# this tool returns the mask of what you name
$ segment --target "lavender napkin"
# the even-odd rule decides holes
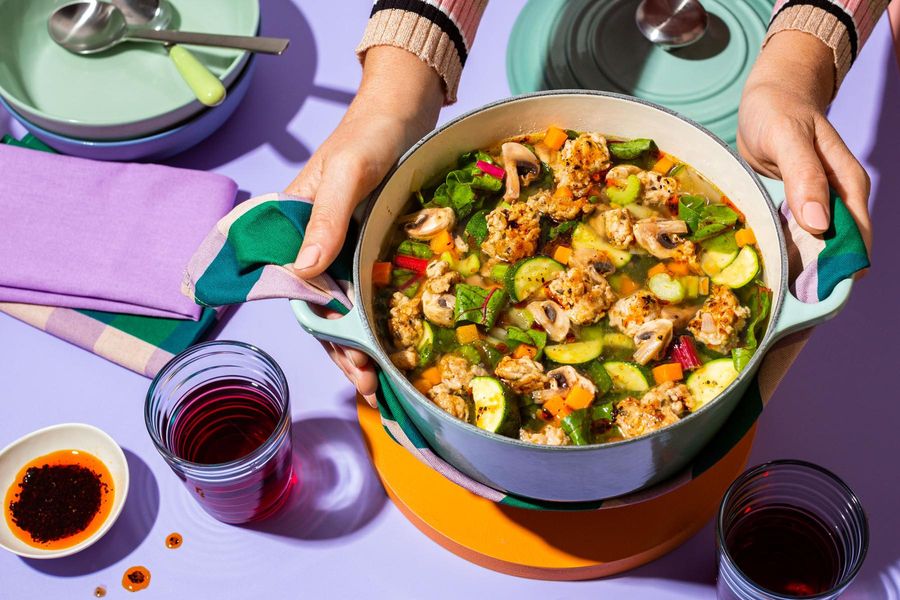
[[[0,144],[0,301],[193,320],[199,319],[201,308],[180,293],[182,274],[186,264],[207,233],[233,205],[237,186],[231,179],[215,174],[149,164],[107,163],[40,152]]]

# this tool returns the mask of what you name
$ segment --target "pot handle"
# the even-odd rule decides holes
[[[333,342],[362,351],[376,359],[378,355],[378,349],[374,343],[369,341],[367,333],[362,320],[361,312],[355,305],[348,313],[337,319],[328,319],[316,314],[305,300],[291,300],[292,309],[296,318],[303,329],[317,338]]]
[[[841,310],[848,300],[853,283],[852,276],[841,281],[835,287],[830,295],[816,303],[806,303],[799,300],[787,289],[782,309],[777,321],[773,326],[773,338],[777,340],[797,331],[817,325],[833,317]],[[780,181],[760,176],[761,181],[768,192],[775,206],[779,207],[785,200],[784,184]]]

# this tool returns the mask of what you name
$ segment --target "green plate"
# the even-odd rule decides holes
[[[640,0],[530,0],[521,11],[512,31],[507,53],[507,74],[512,92],[518,94],[553,89],[589,89],[624,93],[665,105],[704,125],[721,138],[733,145],[736,139],[737,113],[741,92],[764,36],[773,5],[772,0],[704,0],[703,5],[710,14],[710,25],[705,36],[695,44],[684,48],[668,51],[654,45],[645,39],[635,25],[635,13]]]
[[[47,19],[55,8],[72,0],[0,0],[0,94],[24,117],[47,130],[75,138],[104,140],[140,137],[169,128],[205,109],[180,77],[161,44],[125,43],[97,55],[81,56],[70,53],[54,43],[47,32]],[[259,23],[259,0],[169,0],[176,13],[171,26],[187,31],[245,35],[256,35]],[[238,76],[246,61],[246,52],[223,49],[191,47],[192,52],[228,85]]]

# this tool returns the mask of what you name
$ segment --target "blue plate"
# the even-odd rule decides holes
[[[99,160],[118,161],[156,161],[170,157],[186,150],[207,138],[224,124],[237,108],[248,91],[256,63],[256,57],[251,57],[237,80],[229,89],[225,101],[219,106],[207,109],[191,119],[171,129],[146,137],[115,141],[90,141],[65,136],[51,132],[29,121],[17,112],[0,96],[0,104],[24,127],[36,137],[54,149],[64,154]]]

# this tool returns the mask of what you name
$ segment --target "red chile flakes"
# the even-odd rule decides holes
[[[45,464],[41,467],[32,467],[27,470],[22,482],[18,484],[20,489],[9,508],[13,520],[17,526],[31,535],[34,541],[44,543],[72,536],[85,529],[100,509],[103,493],[108,491],[108,486],[96,472],[79,465],[60,465],[50,466]]]

